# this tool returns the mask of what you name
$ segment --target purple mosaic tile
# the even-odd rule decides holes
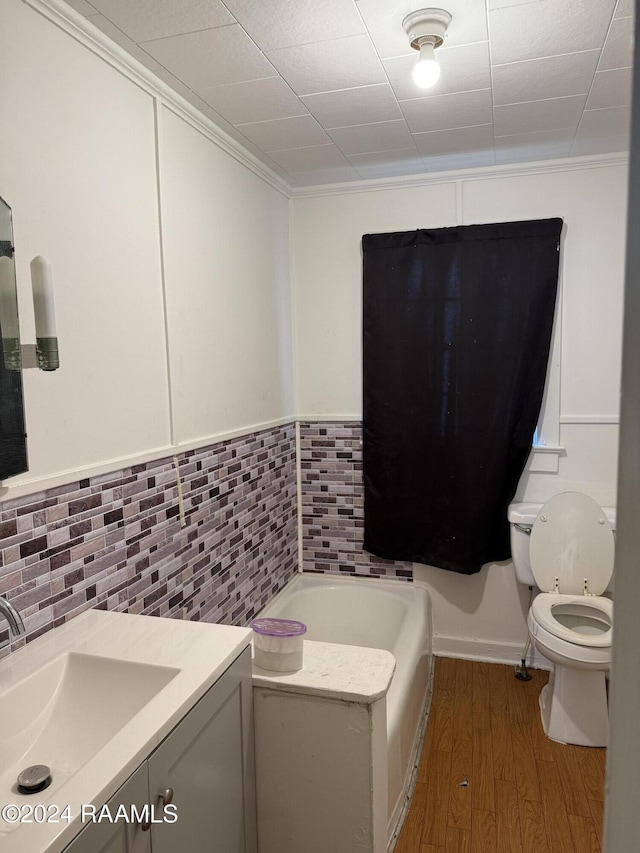
[[[362,474],[362,424],[355,422],[308,422],[300,424],[300,449],[303,555],[304,570],[313,572],[386,577],[407,580],[413,580],[412,564],[381,559],[363,550],[364,500],[364,488]]]
[[[298,570],[295,429],[292,423],[184,453],[177,458],[182,485],[184,514],[180,512],[174,459],[164,459],[85,479],[41,493],[0,503],[0,591],[20,610],[26,624],[28,641],[91,607],[152,615],[245,625]],[[11,650],[25,643],[22,638],[11,645]],[[6,634],[5,626],[0,624],[0,641]]]

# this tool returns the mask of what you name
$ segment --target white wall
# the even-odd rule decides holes
[[[624,165],[601,163],[581,166],[515,169],[510,173],[491,171],[464,177],[436,176],[430,185],[307,194],[294,200],[294,260],[296,383],[297,410],[303,419],[361,418],[361,236],[370,233],[561,216],[566,222],[562,258],[562,278],[559,439],[564,448],[553,473],[525,473],[517,497],[540,502],[559,491],[574,488],[589,493],[603,505],[615,504],[621,328],[627,170]],[[480,657],[515,658],[524,642],[528,591],[516,585],[511,563],[487,566],[477,577],[456,576],[430,567],[416,566],[416,576],[426,580],[432,588],[436,651],[454,654],[477,652]]]
[[[291,419],[293,412],[289,275],[289,201],[286,195],[215,142],[212,133],[178,106],[169,108],[163,84],[158,88],[102,50],[79,32],[77,39],[20,0],[3,0],[0,9],[0,143],[0,192],[13,211],[22,342],[35,342],[28,266],[33,255],[45,255],[53,265],[61,365],[56,374],[27,370],[24,375],[30,472],[0,485],[0,498],[33,491],[135,461],[170,454],[178,445],[212,442],[225,435]]]
[[[289,201],[213,144],[208,139],[166,107],[161,113],[160,162],[163,243],[166,280],[170,367],[176,443],[188,443],[212,434],[232,431],[243,425],[263,424],[293,414],[293,378],[291,360],[291,319],[289,283]]]

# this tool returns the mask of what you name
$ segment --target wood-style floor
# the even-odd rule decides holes
[[[438,658],[435,666],[434,693],[414,795],[394,853],[595,853],[602,850],[603,798],[606,750],[559,744],[545,737],[539,717],[538,695],[549,673],[531,669],[532,681],[523,683],[514,678],[514,667]]]

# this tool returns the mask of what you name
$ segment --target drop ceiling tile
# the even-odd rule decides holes
[[[422,160],[419,156],[414,145],[412,148],[350,156],[349,160],[362,178],[390,177],[411,174],[420,174],[426,171]]]
[[[347,158],[357,170],[362,167],[391,165],[394,163],[414,163],[421,159],[414,144],[410,148],[396,149],[385,151],[351,155]]]
[[[600,50],[591,50],[578,53],[567,54],[506,64],[493,67],[494,104],[498,105],[518,103],[588,93],[593,79],[600,55]]]
[[[345,155],[373,152],[411,147],[412,143],[412,138],[405,121],[403,119],[393,121],[330,129],[328,133],[336,144]]]
[[[269,121],[257,122],[238,125],[237,129],[241,132],[259,148],[267,153],[285,149],[307,147],[327,144],[331,141],[325,132],[311,115],[300,116]]]
[[[496,161],[497,165],[515,162],[522,162],[569,157],[575,133],[571,130],[556,130],[554,131],[540,132],[496,137],[495,144]]]
[[[537,3],[521,4],[489,11],[489,26],[491,34],[492,63],[497,65],[541,57],[601,48],[609,26],[616,0],[543,0]]]
[[[365,28],[352,0],[278,0],[225,0],[226,5],[239,22],[260,47],[264,51],[340,38],[365,33]]]
[[[400,105],[404,114],[411,132],[423,132],[486,124],[490,124],[493,119],[491,89],[482,90],[401,101]]]
[[[341,127],[353,124],[363,124],[386,121],[402,118],[401,110],[389,84],[385,83],[305,96],[301,99],[307,108],[325,128]]]
[[[238,24],[231,25],[143,43],[143,48],[187,86],[195,90],[236,82],[269,77],[277,75],[273,67]],[[211,62],[211,56],[216,58],[215,64]]]
[[[623,136],[629,134],[630,126],[630,107],[614,107],[602,109],[586,110],[583,114],[576,135],[576,139],[595,138],[603,138],[609,136]]]
[[[403,0],[391,3],[387,0],[358,0],[357,4],[375,46],[381,58],[390,58],[407,54],[416,55],[409,43],[408,38],[402,26],[403,18],[421,6],[413,0]],[[452,16],[452,20],[448,28],[445,43],[447,47],[484,41],[488,38],[486,15],[484,0],[448,0],[442,5]]]
[[[201,112],[230,137],[241,145],[243,149],[251,154],[278,174],[288,180],[290,177],[287,172],[278,165],[266,154],[245,137],[237,128],[231,125],[221,116],[211,109],[206,109]]]
[[[495,154],[492,148],[478,151],[464,152],[456,154],[452,154],[423,158],[424,165],[429,173],[475,168],[480,168],[495,165]]]
[[[628,106],[631,102],[632,80],[632,68],[624,68],[599,72],[595,75],[586,106],[587,110],[621,106]]]
[[[198,90],[197,94],[234,125],[255,121],[265,121],[306,114],[308,110],[281,77],[272,77]]]
[[[334,144],[285,150],[270,153],[271,159],[292,175],[313,171],[337,168],[350,166],[349,162]]]
[[[613,20],[605,43],[598,69],[600,71],[633,66],[633,18],[626,17]]]
[[[66,0],[67,4],[76,11],[85,16],[95,15],[98,11],[93,5],[85,0]]]
[[[614,16],[615,18],[626,17],[630,17],[634,16],[634,0],[618,0]]]
[[[430,95],[439,95],[487,88],[491,87],[491,78],[488,41],[465,46],[439,49],[437,55],[441,69],[440,79],[434,87],[429,90]],[[412,71],[418,55],[414,53],[410,56],[405,56],[388,59],[383,63],[391,84],[398,99],[405,100],[423,97],[426,90],[420,88],[413,82]]]
[[[492,124],[482,125],[481,126],[413,134],[413,138],[420,154],[423,159],[460,154],[478,154],[482,152],[490,151],[493,158],[494,133]]]
[[[384,71],[367,35],[359,35],[300,46],[289,47],[269,52],[268,58],[298,95],[307,95],[317,93],[387,82]]]
[[[542,2],[542,0],[488,0],[488,10],[491,11],[495,9],[500,9],[512,6],[523,5],[531,3]]]
[[[169,72],[162,68],[153,72],[177,93],[194,106],[203,112],[209,105],[201,99],[191,90]]]
[[[293,186],[308,186],[356,181],[359,179],[358,173],[353,167],[348,166],[333,169],[319,170],[308,172],[302,172],[292,177],[291,182]]]
[[[629,139],[627,135],[576,139],[571,150],[571,157],[582,156],[591,156],[600,154],[621,153],[629,150]]]
[[[570,128],[576,129],[586,102],[586,94],[568,97],[494,107],[494,120],[496,136],[503,136],[507,135]]]
[[[234,19],[221,0],[193,0],[177,3],[173,0],[96,0],[92,0],[92,4],[135,42],[139,42],[202,30],[234,23]]]
[[[88,21],[99,29],[109,38],[152,71],[156,71],[162,68],[160,64],[144,50],[140,48],[110,21],[101,14],[95,14],[87,17]]]

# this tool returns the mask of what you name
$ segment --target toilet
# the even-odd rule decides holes
[[[602,508],[589,496],[576,492],[566,492],[557,495],[543,505],[527,503],[511,503],[508,512],[511,529],[512,555],[518,582],[540,589],[528,613],[528,627],[534,647],[553,664],[548,684],[542,689],[539,702],[543,727],[548,737],[559,742],[598,747],[607,746],[609,729],[606,678],[611,659],[612,600],[603,595],[613,578],[615,510]]]

